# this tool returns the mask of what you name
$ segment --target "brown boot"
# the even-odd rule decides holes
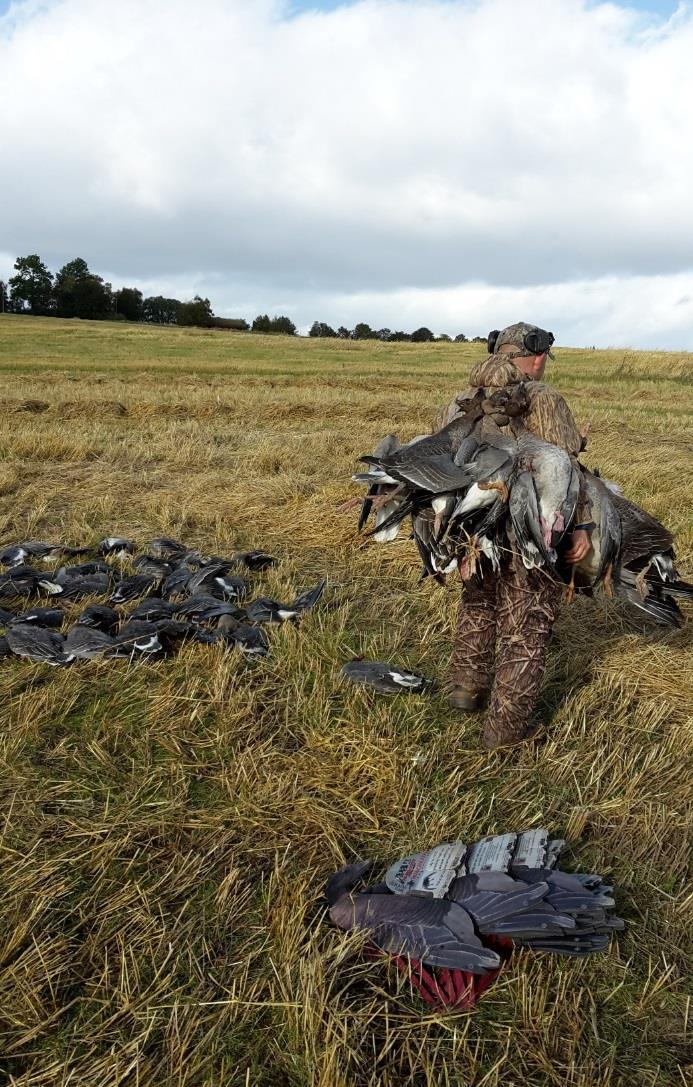
[[[480,690],[471,690],[463,686],[457,684],[453,684],[448,700],[450,705],[454,708],[466,712],[475,712],[483,708],[488,697],[488,691],[484,689]]]
[[[487,720],[484,729],[482,739],[482,748],[489,751],[517,746],[535,738],[541,726],[537,722],[520,729],[496,728]]]

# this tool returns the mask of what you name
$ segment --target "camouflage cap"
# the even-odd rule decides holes
[[[554,341],[554,337],[552,333],[526,322],[517,322],[500,331],[490,333],[488,338],[489,344],[489,353],[495,354],[501,346],[508,345],[518,348],[517,357],[547,353],[552,358],[554,357],[550,349]]]

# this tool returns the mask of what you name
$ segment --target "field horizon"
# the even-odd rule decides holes
[[[272,655],[253,664],[213,647],[187,644],[174,659],[136,666],[104,661],[59,670],[16,660],[0,660],[0,837],[4,892],[0,904],[0,1070],[13,1087],[213,1087],[239,1084],[266,1087],[560,1087],[681,1087],[690,1075],[690,854],[693,687],[692,608],[681,631],[646,627],[602,596],[565,605],[556,628],[540,703],[541,738],[517,751],[486,754],[479,748],[483,715],[459,716],[446,703],[444,680],[459,589],[420,583],[418,555],[405,534],[385,547],[356,536],[356,515],[337,508],[361,490],[349,481],[357,459],[390,430],[405,440],[429,428],[439,407],[464,385],[483,344],[389,344],[1,315],[0,325],[0,545],[28,538],[92,545],[105,535],[124,534],[141,544],[164,533],[216,554],[258,547],[278,556],[278,567],[249,577],[251,591],[286,599],[327,576],[325,600],[295,628],[272,631]],[[323,882],[340,864],[364,855],[389,861],[437,842],[535,826],[568,839],[565,867],[608,874],[627,927],[604,954],[581,961],[518,953],[471,1015],[437,1016],[324,920]],[[677,566],[693,581],[693,354],[558,348],[545,378],[566,397],[578,424],[592,423],[584,464],[598,468],[676,533]],[[395,660],[440,681],[432,696],[386,700],[344,687],[340,664],[358,654]]]

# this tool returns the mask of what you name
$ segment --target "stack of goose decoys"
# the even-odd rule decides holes
[[[485,395],[483,390],[460,404],[460,414],[437,433],[401,445],[395,435],[386,436],[371,454],[360,458],[369,468],[351,477],[368,488],[359,519],[359,530],[375,512],[374,540],[387,543],[397,536],[407,516],[411,518],[412,534],[424,565],[424,573],[439,581],[459,566],[463,576],[474,571],[482,554],[498,570],[504,551],[513,550],[527,569],[545,566],[568,583],[571,589],[590,593],[599,584],[659,624],[680,625],[681,613],[675,598],[693,598],[693,585],[682,581],[674,564],[673,537],[660,523],[621,494],[617,486],[584,469],[564,451],[529,432],[523,422],[529,402],[524,382]],[[593,507],[592,549],[582,562],[568,568],[561,558],[561,545],[574,523],[582,478]]]
[[[318,603],[326,584],[324,580],[287,604],[262,595],[243,605],[248,592],[247,573],[262,571],[276,562],[274,557],[260,550],[236,552],[229,558],[205,555],[165,536],[151,540],[140,556],[133,541],[120,537],[105,537],[94,549],[32,541],[5,546],[0,552],[0,564],[6,568],[0,575],[0,659],[15,656],[56,666],[98,658],[155,659],[171,652],[184,639],[237,648],[247,659],[268,655],[270,644],[264,626],[298,619]],[[63,633],[72,604],[99,596],[104,602],[87,605]],[[90,551],[97,556],[92,560],[47,568],[48,563],[87,555]],[[33,606],[32,600],[46,596],[53,606]],[[134,603],[128,612],[121,609]]]
[[[580,958],[608,947],[610,933],[624,929],[624,921],[610,913],[615,904],[609,887],[598,875],[562,872],[555,866],[565,842],[551,839],[544,829],[487,837],[469,846],[458,840],[399,860],[388,868],[383,882],[355,890],[373,863],[357,862],[339,870],[327,882],[326,893],[331,919],[340,929],[366,931],[375,946],[394,958],[425,1000],[436,1006],[468,1007],[498,972],[513,946]]]

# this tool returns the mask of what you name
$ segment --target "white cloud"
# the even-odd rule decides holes
[[[0,23],[0,95],[11,106],[0,115],[0,207],[4,208],[2,247],[11,254],[38,251],[52,267],[78,254],[113,283],[142,281],[158,292],[168,284],[208,294],[219,312],[286,311],[304,326],[315,318],[340,323],[363,319],[379,325],[478,330],[522,316],[568,331],[574,342],[644,343],[693,348],[693,321],[688,280],[693,278],[693,204],[689,196],[693,157],[689,120],[693,91],[693,15],[683,8],[669,26],[656,25],[626,7],[573,0],[363,1],[345,8],[284,19],[291,5],[267,0],[120,0],[50,0],[15,5]]]

